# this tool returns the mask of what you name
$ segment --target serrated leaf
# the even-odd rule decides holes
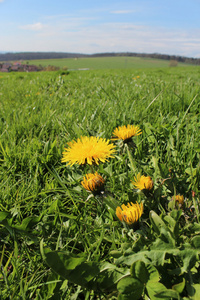
[[[163,266],[165,262],[165,259],[166,251],[162,250],[159,250],[159,247],[158,250],[154,250],[148,251],[147,256],[152,263],[152,264],[156,266],[160,265]]]
[[[165,228],[162,228],[160,232],[161,232],[161,233],[160,237],[156,239],[156,241],[152,243],[151,249],[167,250],[168,249],[175,249],[175,239],[173,239],[170,233],[165,230]]]
[[[140,251],[142,252],[134,253],[130,253],[130,254],[125,256],[121,256],[120,258],[115,261],[115,263],[116,265],[121,264],[127,264],[125,265],[130,266],[135,262],[139,260],[143,261],[145,263],[149,263],[149,261],[146,257],[146,253],[149,251]]]
[[[166,253],[167,253],[175,255],[180,252],[179,251],[176,247],[175,249],[174,243],[175,243],[170,234],[169,235],[167,240],[165,235],[165,241],[161,240],[161,238],[157,238],[156,240],[152,245],[146,256],[149,258],[153,265],[154,264],[156,266],[160,265],[164,265]]]
[[[196,250],[190,249],[186,249],[182,251],[180,251],[180,256],[183,261],[183,267],[181,268],[182,270],[182,272],[187,272],[191,270],[194,266],[198,260],[199,259],[198,256],[198,252]]]

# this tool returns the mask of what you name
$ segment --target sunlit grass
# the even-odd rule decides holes
[[[78,299],[102,299],[106,296],[115,299],[120,291],[122,299],[127,299],[126,284],[138,284],[138,294],[132,294],[130,299],[144,299],[145,295],[153,298],[156,292],[168,293],[166,297],[180,297],[180,299],[192,299],[191,289],[200,290],[198,275],[200,236],[199,200],[200,158],[199,136],[200,128],[200,98],[199,68],[195,67],[182,68],[83,71],[71,72],[67,75],[56,72],[5,74],[0,78],[0,176],[0,219],[1,249],[0,258],[2,269],[0,299],[41,299],[68,299],[76,295]],[[131,136],[132,143],[124,143],[123,139],[114,141],[117,152],[107,161],[92,165],[93,172],[98,172],[104,189],[95,194],[92,188],[85,188],[81,183],[86,175],[91,173],[91,166],[86,164],[67,165],[61,161],[64,149],[69,143],[83,136],[92,136],[107,140],[111,139],[115,128],[126,125],[137,125],[143,134]],[[142,203],[144,208],[137,228],[133,230],[116,217],[115,207],[137,202]],[[138,190],[132,183],[139,173],[152,180],[151,189]],[[152,283],[149,277],[152,272],[155,276],[155,293],[152,291]],[[135,268],[141,272],[142,284],[138,282],[135,273]],[[164,254],[160,255],[155,249],[164,249]],[[181,197],[181,207],[176,200],[177,196]],[[182,291],[173,285],[182,284]],[[69,259],[72,264],[72,268],[66,264]],[[58,269],[60,261],[64,268]],[[111,278],[116,278],[116,283],[111,282]],[[85,275],[81,273],[84,265]],[[99,270],[104,273],[99,277]],[[120,277],[121,272],[126,278]],[[90,187],[87,181],[85,187]]]

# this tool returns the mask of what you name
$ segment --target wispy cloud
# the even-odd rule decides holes
[[[185,31],[177,30],[171,31],[164,28],[158,28],[143,26],[139,26],[127,23],[123,25],[119,23],[106,23],[108,24],[95,25],[92,27],[84,26],[78,29],[69,28],[57,31],[55,27],[54,30],[56,31],[46,30],[38,34],[38,38],[43,49],[44,52],[46,45],[54,51],[62,50],[60,51],[73,52],[89,53],[106,52],[136,52],[153,53],[155,52],[169,54],[175,54],[187,56],[195,56],[199,53],[200,41],[195,33],[189,30]],[[50,31],[52,35],[49,35]]]
[[[0,0],[0,4],[2,2],[4,2],[4,0]]]
[[[2,39],[2,43],[11,49],[15,48],[15,51],[51,51],[74,52],[84,53],[115,52],[132,52],[153,53],[174,54],[186,56],[198,57],[200,46],[200,33],[199,29],[190,28],[186,29],[174,28],[173,30],[165,27],[148,26],[130,22],[105,22],[101,24],[86,16],[76,17],[61,15],[52,20],[51,18],[39,21],[38,23],[24,25],[20,27],[23,31],[13,33],[12,38],[7,39],[6,34]],[[18,43],[19,39],[22,42]],[[27,35],[26,31],[29,31]]]
[[[23,25],[24,26],[20,26],[21,29],[35,31],[39,31],[43,29],[45,27],[42,23],[38,22],[38,23]]]

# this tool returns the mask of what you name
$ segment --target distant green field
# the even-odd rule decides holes
[[[84,68],[93,70],[100,69],[117,69],[150,68],[158,68],[169,67],[170,62],[166,60],[146,58],[134,57],[98,57],[94,58],[76,58],[54,59],[32,60],[28,62],[31,64],[46,66],[50,65],[57,66],[61,68],[65,67],[69,69],[84,69]],[[178,66],[187,66],[187,64],[179,63]]]

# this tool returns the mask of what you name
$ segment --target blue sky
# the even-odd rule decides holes
[[[72,52],[81,53],[120,52],[158,53],[200,58],[200,0],[167,0],[169,1],[155,0],[150,1],[144,0],[82,0],[0,0],[0,51],[12,52],[41,51]]]

